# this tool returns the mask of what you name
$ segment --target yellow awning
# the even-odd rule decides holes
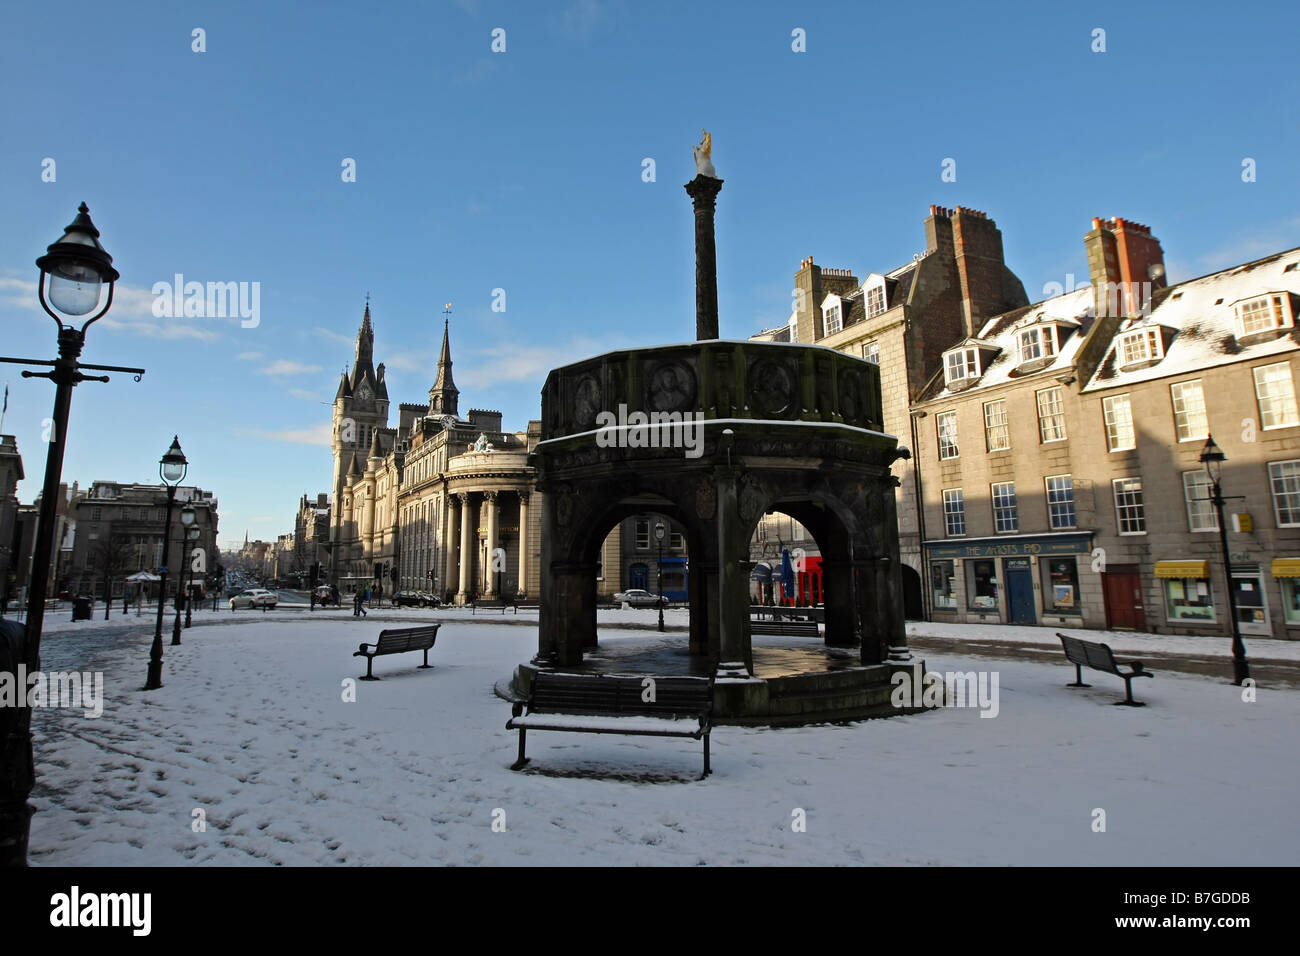
[[[1184,560],[1182,561],[1158,561],[1155,565],[1155,578],[1209,578],[1209,563],[1205,560]]]
[[[1300,558],[1275,558],[1272,564],[1272,576],[1276,578],[1300,578]]]

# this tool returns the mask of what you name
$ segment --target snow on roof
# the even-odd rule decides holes
[[[938,400],[974,390],[1002,385],[1020,376],[1016,375],[1020,362],[1017,338],[1020,332],[1034,325],[1056,323],[1078,330],[1059,343],[1059,350],[1051,360],[1034,367],[1033,375],[1061,374],[1061,370],[1071,368],[1084,337],[1093,320],[1094,307],[1091,286],[1083,286],[1057,297],[992,318],[981,328],[978,336],[968,338],[953,348],[974,346],[986,349],[1000,349],[978,380],[965,388],[951,389],[939,378],[939,387],[930,400]]]
[[[1274,291],[1300,295],[1300,269],[1285,270],[1300,259],[1300,248],[1294,248],[1245,264],[1157,291],[1151,315],[1124,324],[1083,392],[1114,388],[1197,371],[1202,369],[1292,352],[1298,348],[1296,332],[1258,341],[1238,342],[1233,304]],[[1116,349],[1122,332],[1161,326],[1175,333],[1166,346],[1164,358],[1152,364],[1122,371],[1116,362]]]

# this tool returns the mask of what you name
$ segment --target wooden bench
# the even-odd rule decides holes
[[[496,599],[490,600],[482,600],[472,602],[472,614],[476,615],[478,609],[491,610],[498,610],[504,615],[505,610],[512,605],[504,601]]]
[[[760,635],[819,637],[820,631],[816,621],[783,620],[779,619],[772,621],[750,620],[750,633],[755,636]]]
[[[1076,666],[1076,681],[1066,685],[1070,687],[1090,687],[1091,685],[1082,682],[1081,667],[1085,666],[1121,677],[1126,684],[1126,700],[1114,702],[1118,705],[1145,706],[1143,702],[1134,701],[1130,683],[1134,677],[1154,677],[1153,673],[1146,670],[1141,661],[1116,661],[1111,648],[1106,644],[1091,642],[1067,636],[1058,632],[1057,636],[1061,639],[1067,659]],[[1129,671],[1122,671],[1120,667],[1128,667]]]
[[[797,620],[811,620],[820,623],[824,622],[824,607],[768,605],[750,605],[750,620],[782,619]]]
[[[372,666],[374,657],[420,650],[424,651],[424,662],[419,669],[430,668],[427,658],[428,650],[434,646],[440,624],[401,629],[390,629],[381,631],[377,643],[372,645],[363,643],[353,656],[363,656],[367,658],[367,673],[361,680],[380,680],[372,674]]]
[[[518,758],[510,768],[517,771],[529,762],[525,752],[527,730],[679,737],[703,739],[703,778],[710,773],[709,741],[713,695],[713,679],[688,677],[637,677],[539,672],[534,676],[530,698],[513,704],[512,715],[505,728],[519,730]]]

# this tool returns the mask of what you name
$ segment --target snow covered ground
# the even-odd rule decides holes
[[[1001,697],[997,718],[981,718],[977,709],[947,709],[909,717],[779,730],[719,727],[713,735],[713,776],[699,782],[700,745],[692,741],[551,733],[529,735],[530,768],[511,773],[517,735],[503,728],[510,710],[491,690],[536,648],[535,616],[446,614],[429,670],[418,670],[419,655],[378,658],[378,683],[357,682],[355,703],[343,701],[343,681],[365,672],[353,651],[390,621],[428,619],[430,612],[385,610],[359,622],[348,612],[205,613],[166,656],[163,689],[142,692],[152,628],[142,619],[49,626],[44,665],[104,670],[107,700],[98,720],[71,709],[36,713],[37,787],[30,856],[36,865],[459,864],[1003,864],[1290,865],[1300,850],[1294,819],[1300,691],[1262,688],[1253,704],[1225,681],[1166,673],[1136,684],[1143,710],[1111,706],[1123,694],[1123,682],[1097,673],[1090,689],[1066,689],[1074,671],[1066,665],[927,654],[930,670],[997,670]],[[652,622],[654,611],[601,612],[602,640],[639,640],[645,632],[613,625]],[[1047,629],[999,629],[1032,631],[1038,643],[1056,642]],[[1093,832],[1096,809],[1105,810],[1106,832]],[[669,612],[669,626],[684,624],[684,612]]]

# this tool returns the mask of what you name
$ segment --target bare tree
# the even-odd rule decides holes
[[[91,548],[90,557],[94,568],[103,576],[105,584],[105,620],[109,620],[109,613],[112,603],[112,582],[123,577],[134,568],[137,560],[136,546],[126,538],[110,536],[98,542]]]

